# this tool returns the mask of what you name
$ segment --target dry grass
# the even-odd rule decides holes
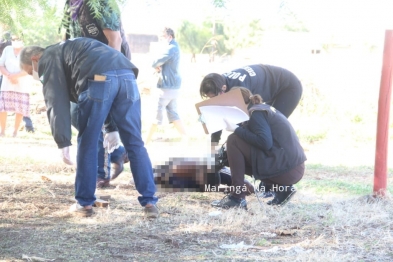
[[[98,190],[97,195],[111,195],[109,208],[97,208],[94,218],[81,219],[72,217],[66,210],[74,201],[74,170],[60,162],[58,151],[49,133],[45,113],[31,115],[38,131],[33,135],[21,131],[17,138],[0,138],[0,261],[22,261],[22,255],[51,259],[55,261],[301,261],[393,261],[393,205],[389,199],[368,203],[363,196],[371,193],[374,155],[373,124],[375,113],[375,105],[367,110],[360,110],[352,100],[346,104],[324,101],[342,87],[339,80],[344,79],[339,69],[329,71],[328,75],[340,77],[329,81],[338,85],[326,89],[321,78],[311,78],[320,76],[327,66],[323,62],[319,72],[315,67],[313,74],[299,73],[305,87],[305,97],[291,120],[298,132],[308,156],[306,175],[298,186],[299,192],[289,204],[282,208],[273,208],[264,204],[260,205],[254,195],[248,198],[249,211],[227,210],[216,216],[208,215],[215,210],[209,203],[224,196],[218,193],[172,193],[158,192],[161,215],[157,220],[146,220],[138,203],[136,190],[129,183],[131,176],[129,168],[108,189]],[[202,75],[210,71],[222,71],[240,66],[227,64],[217,70],[211,65],[202,63],[186,65],[183,98],[180,103],[181,113],[191,136],[191,142],[185,146],[178,143],[154,143],[147,148],[154,164],[175,156],[200,156],[207,153],[206,138],[197,119],[194,104],[199,101],[198,86]],[[143,96],[143,135],[154,117],[155,98]],[[161,135],[173,141],[177,141],[177,133],[167,125]],[[34,106],[42,104],[41,92],[38,87],[31,99]],[[141,75],[140,84],[141,88],[149,82],[146,75]],[[359,114],[363,118],[356,122],[348,120]],[[225,248],[226,245],[243,243],[235,248]],[[296,68],[300,72],[310,72],[306,68]],[[366,98],[358,102],[371,104]],[[356,86],[364,91],[367,86]],[[137,65],[141,68],[145,67],[142,62]],[[376,96],[372,91],[368,97]],[[347,112],[340,116],[339,111]],[[247,61],[239,65],[252,63]],[[351,81],[344,81],[346,86]]]

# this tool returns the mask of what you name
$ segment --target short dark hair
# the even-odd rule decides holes
[[[164,31],[167,35],[170,35],[174,40],[175,38],[174,30],[168,27],[166,27],[165,26]]]
[[[221,75],[216,73],[213,73],[206,75],[202,81],[200,87],[200,94],[202,98],[206,98],[208,93],[213,93],[216,97],[222,90],[222,86],[226,85],[225,78]]]

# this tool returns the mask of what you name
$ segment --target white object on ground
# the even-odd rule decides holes
[[[221,215],[223,213],[220,211],[211,211],[213,212],[209,212],[208,215],[211,217],[216,217]]]

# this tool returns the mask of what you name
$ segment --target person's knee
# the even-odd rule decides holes
[[[236,134],[232,133],[232,134],[228,136],[227,141],[227,146],[230,147],[236,144],[237,136]]]
[[[168,114],[168,120],[171,124],[172,123],[181,119],[180,118],[177,114]]]

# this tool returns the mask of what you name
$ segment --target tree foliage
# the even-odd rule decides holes
[[[43,46],[59,42],[63,37],[58,30],[62,23],[63,13],[64,7],[67,0],[0,0],[0,9],[2,13],[0,17],[0,23],[1,31],[11,31],[24,36],[25,45],[38,44]],[[101,16],[102,4],[107,3],[114,12],[120,12],[120,9],[127,0],[89,0],[89,4],[93,9],[96,16]]]
[[[99,18],[102,17],[105,12],[114,12],[120,14],[120,10],[119,5],[123,5],[127,1],[125,0],[88,0],[87,5],[93,10],[93,14],[95,18]],[[106,6],[110,8],[105,8]]]
[[[51,7],[46,0],[0,0],[0,9],[2,13],[0,17],[0,23],[4,29],[16,31],[21,31],[23,25],[35,20],[32,20],[39,14],[43,12],[40,10],[46,10]]]
[[[228,22],[224,24],[223,34],[225,35],[224,44],[226,50],[230,55],[237,49],[250,47],[257,46],[261,43],[263,35],[264,30],[259,20],[252,19],[248,19],[240,23],[239,21],[233,22]]]
[[[263,31],[262,25],[261,25],[259,20],[248,19],[243,21],[229,21],[221,22],[214,21],[214,33],[212,35],[213,21],[207,20],[200,25],[198,25],[189,21],[184,21],[177,31],[178,39],[179,43],[184,51],[194,54],[199,53],[208,53],[212,55],[219,55],[232,54],[236,49],[249,47],[258,45],[262,41]]]
[[[211,37],[211,29],[203,25],[198,25],[186,20],[187,21],[183,21],[180,27],[177,31],[177,38],[180,45],[185,52],[189,52],[193,54],[200,53],[204,46],[208,41]]]

